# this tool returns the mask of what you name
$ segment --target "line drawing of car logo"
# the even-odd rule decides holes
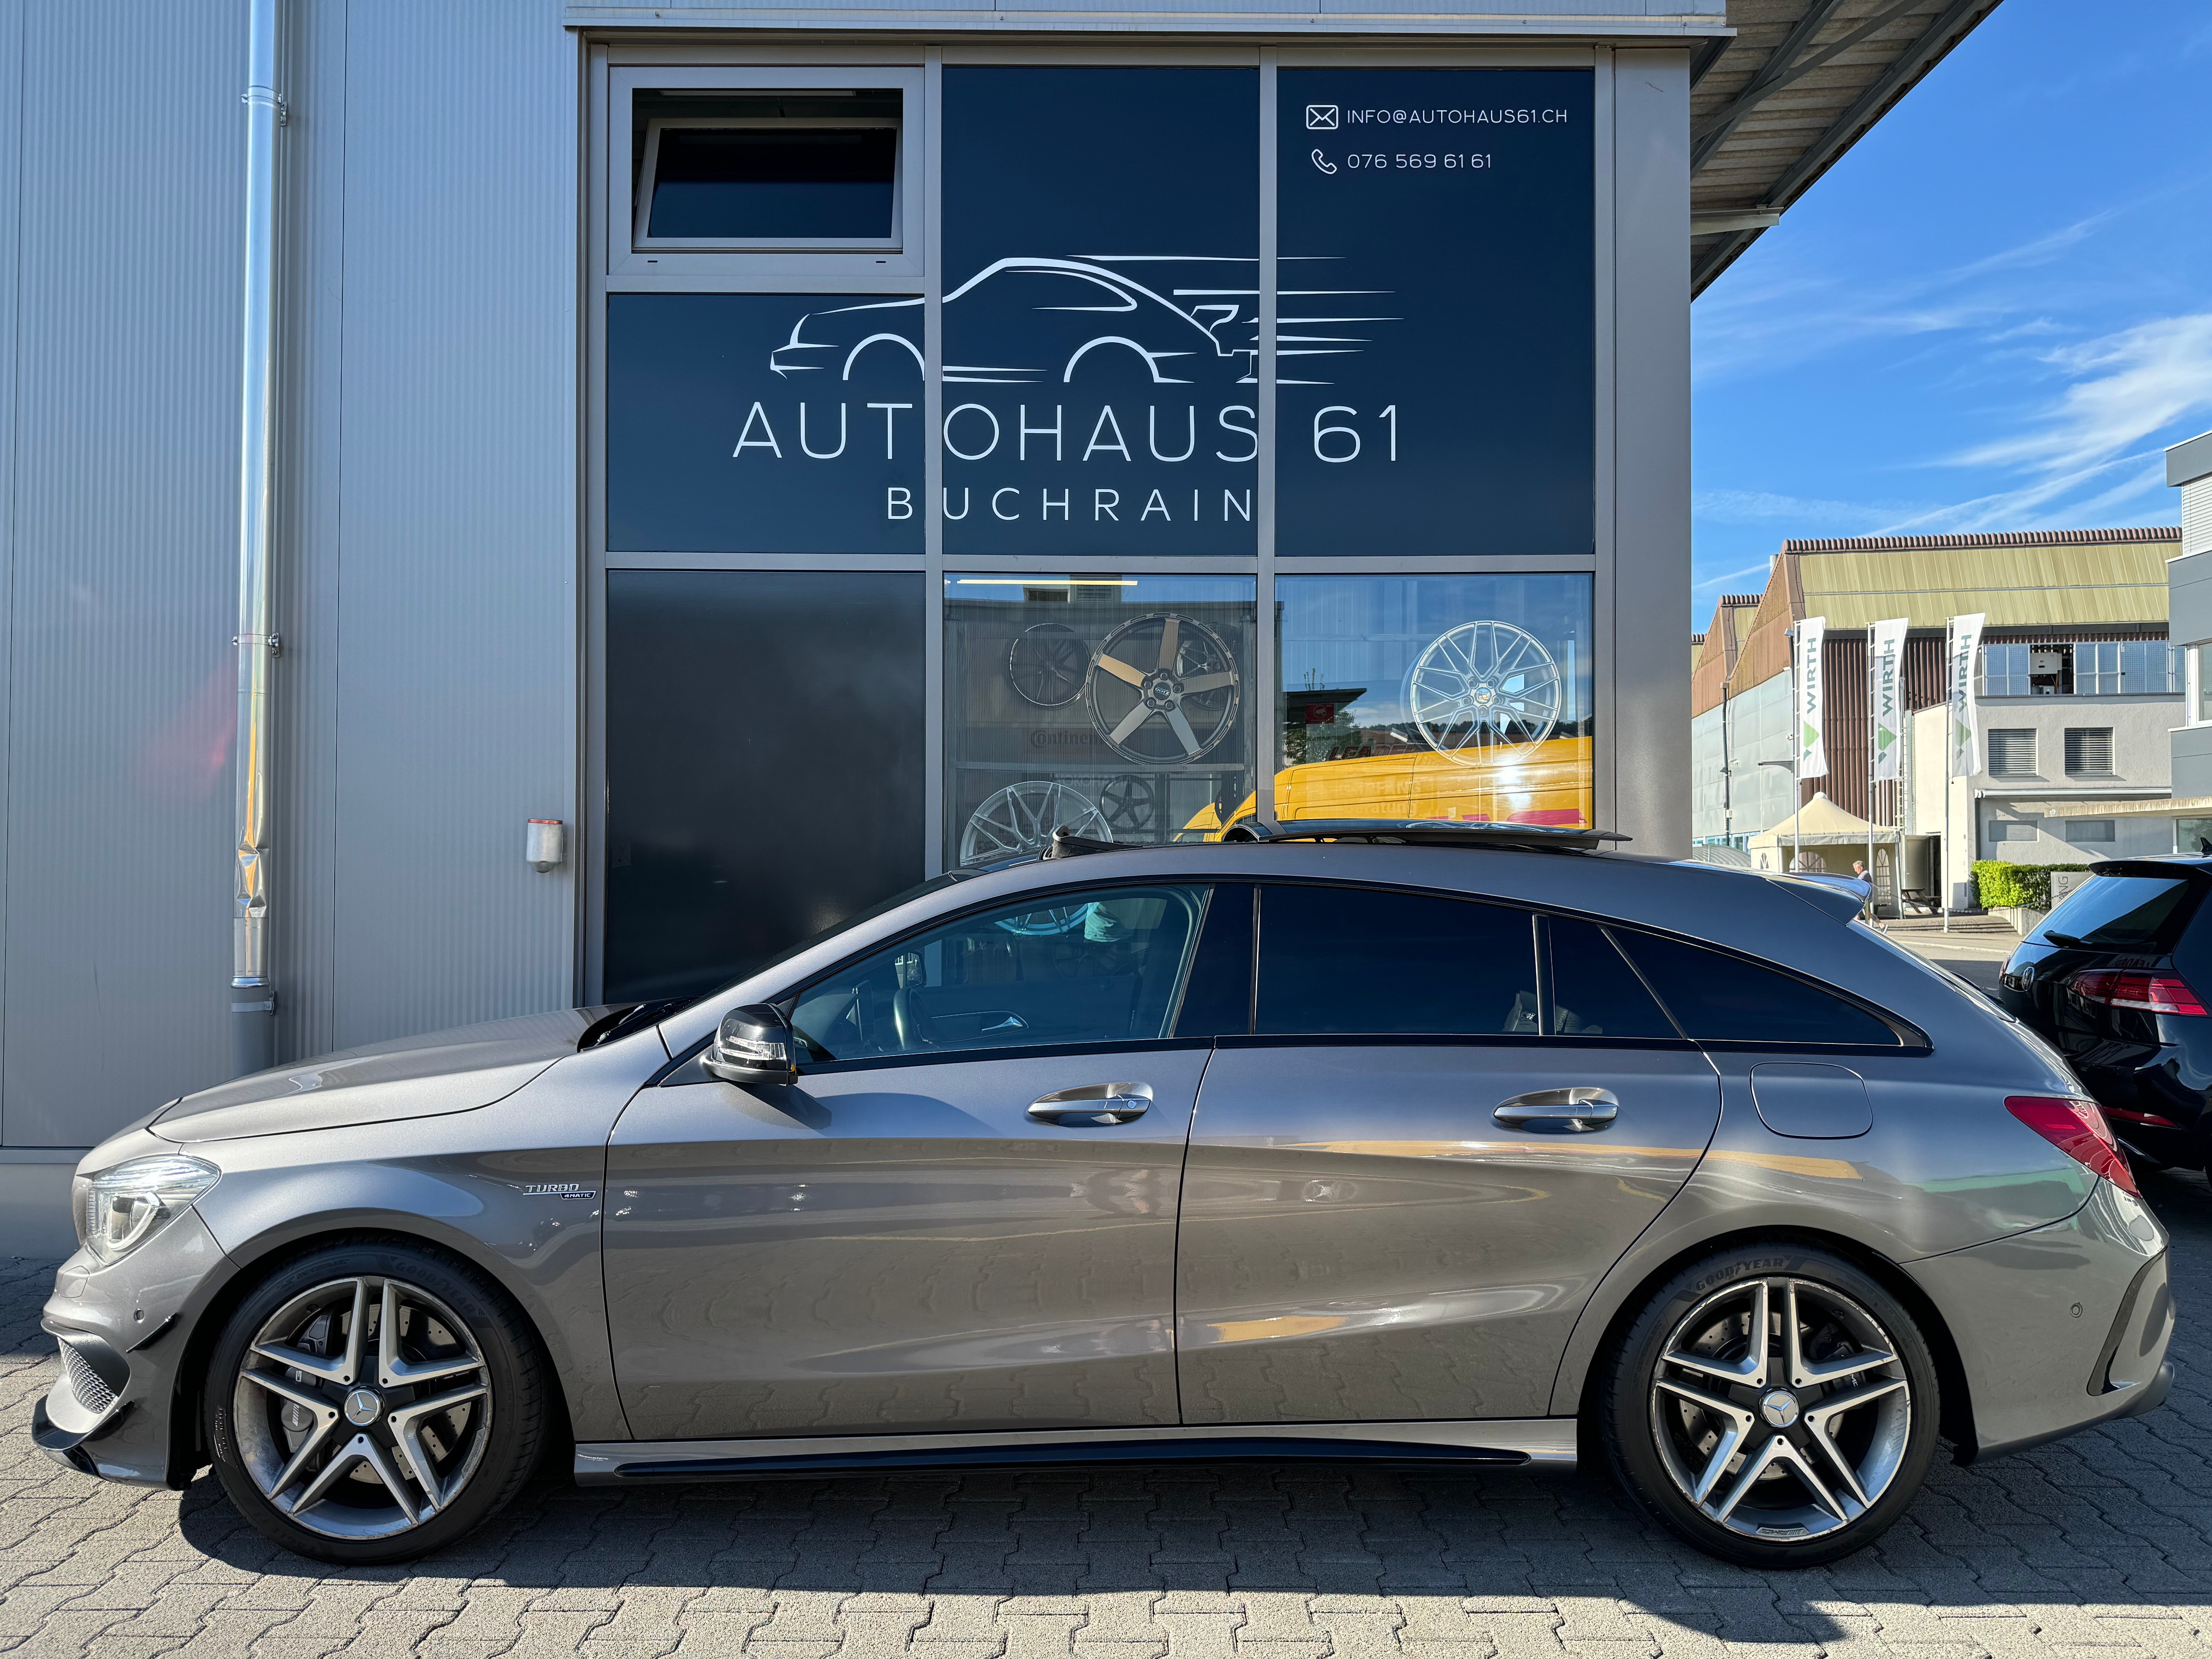
[[[1305,112],[1305,123],[1308,130],[1319,131],[1337,131],[1340,123],[1339,106],[1308,104]]]
[[[1077,259],[1023,256],[998,259],[945,294],[943,304],[969,310],[1008,308],[1068,316],[1073,325],[1046,360],[1024,364],[945,363],[944,383],[993,385],[1073,384],[1084,361],[1134,355],[1155,386],[1190,386],[1207,365],[1233,386],[1256,383],[1258,349],[1256,291],[1249,287],[1175,289],[1165,295],[1113,268],[1115,262],[1189,263],[1169,255],[1099,255]],[[864,355],[887,352],[923,368],[922,349],[908,333],[884,328],[885,312],[919,311],[925,302],[916,297],[861,302],[802,314],[787,339],[769,353],[769,369],[780,378],[822,371],[849,382]],[[1295,314],[1317,299],[1376,295],[1377,290],[1303,287],[1279,290],[1286,311],[1278,317],[1278,352],[1282,357],[1357,355],[1368,343],[1364,335],[1308,336],[1283,331],[1287,327],[1401,321],[1393,316]],[[1103,313],[1117,319],[1107,333],[1081,319]],[[1256,265],[1256,260],[1206,260],[1209,264]]]

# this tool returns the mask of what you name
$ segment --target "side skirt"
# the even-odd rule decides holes
[[[1570,1417],[1551,1419],[1276,1425],[1238,1425],[839,1437],[578,1443],[574,1474],[580,1484],[612,1484],[635,1480],[702,1480],[923,1467],[1174,1461],[1311,1461],[1448,1462],[1572,1470],[1577,1460],[1577,1421]]]

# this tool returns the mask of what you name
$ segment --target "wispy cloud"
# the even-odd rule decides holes
[[[1745,577],[1757,576],[1762,586],[1771,571],[1771,560],[1764,560],[1759,562],[1707,578],[1692,585],[1692,592],[1701,592],[1737,581]]]
[[[1874,533],[1881,526],[1905,514],[1925,510],[1927,503],[1871,502],[1805,497],[1773,492],[1720,489],[1698,492],[1692,503],[1694,519],[1717,524],[1741,525],[1778,522],[1814,529],[1829,529],[1849,534]]]
[[[2050,475],[2072,472],[2116,459],[2157,434],[2212,410],[2212,312],[2154,319],[2084,343],[2052,350],[2044,359],[2069,382],[2057,399],[2039,411],[2024,431],[1968,448],[1953,459],[1955,465],[2029,470]]]
[[[2045,313],[2050,296],[2038,285],[2021,285],[2016,277],[2059,263],[2110,222],[2146,204],[2131,202],[2107,208],[1980,258],[1870,286],[1850,281],[1844,272],[1824,262],[1815,267],[1785,254],[1761,269],[1772,274],[1721,285],[1701,299],[1693,313],[1696,378],[1706,383],[1741,374],[1774,372],[1872,342],[1988,331],[1992,341],[2061,330]]]

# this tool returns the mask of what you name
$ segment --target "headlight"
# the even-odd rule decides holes
[[[79,1243],[104,1263],[112,1263],[137,1249],[170,1221],[186,1211],[220,1179],[221,1170],[204,1159],[174,1153],[135,1159],[73,1181],[73,1206]]]

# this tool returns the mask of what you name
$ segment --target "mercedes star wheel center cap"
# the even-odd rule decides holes
[[[1766,1394],[1760,1401],[1761,1414],[1769,1425],[1777,1428],[1787,1428],[1796,1422],[1799,1415],[1799,1403],[1793,1393],[1776,1389]]]
[[[381,1412],[381,1401],[378,1394],[370,1388],[355,1388],[346,1395],[343,1404],[343,1413],[348,1420],[357,1427],[366,1427],[377,1420]]]

